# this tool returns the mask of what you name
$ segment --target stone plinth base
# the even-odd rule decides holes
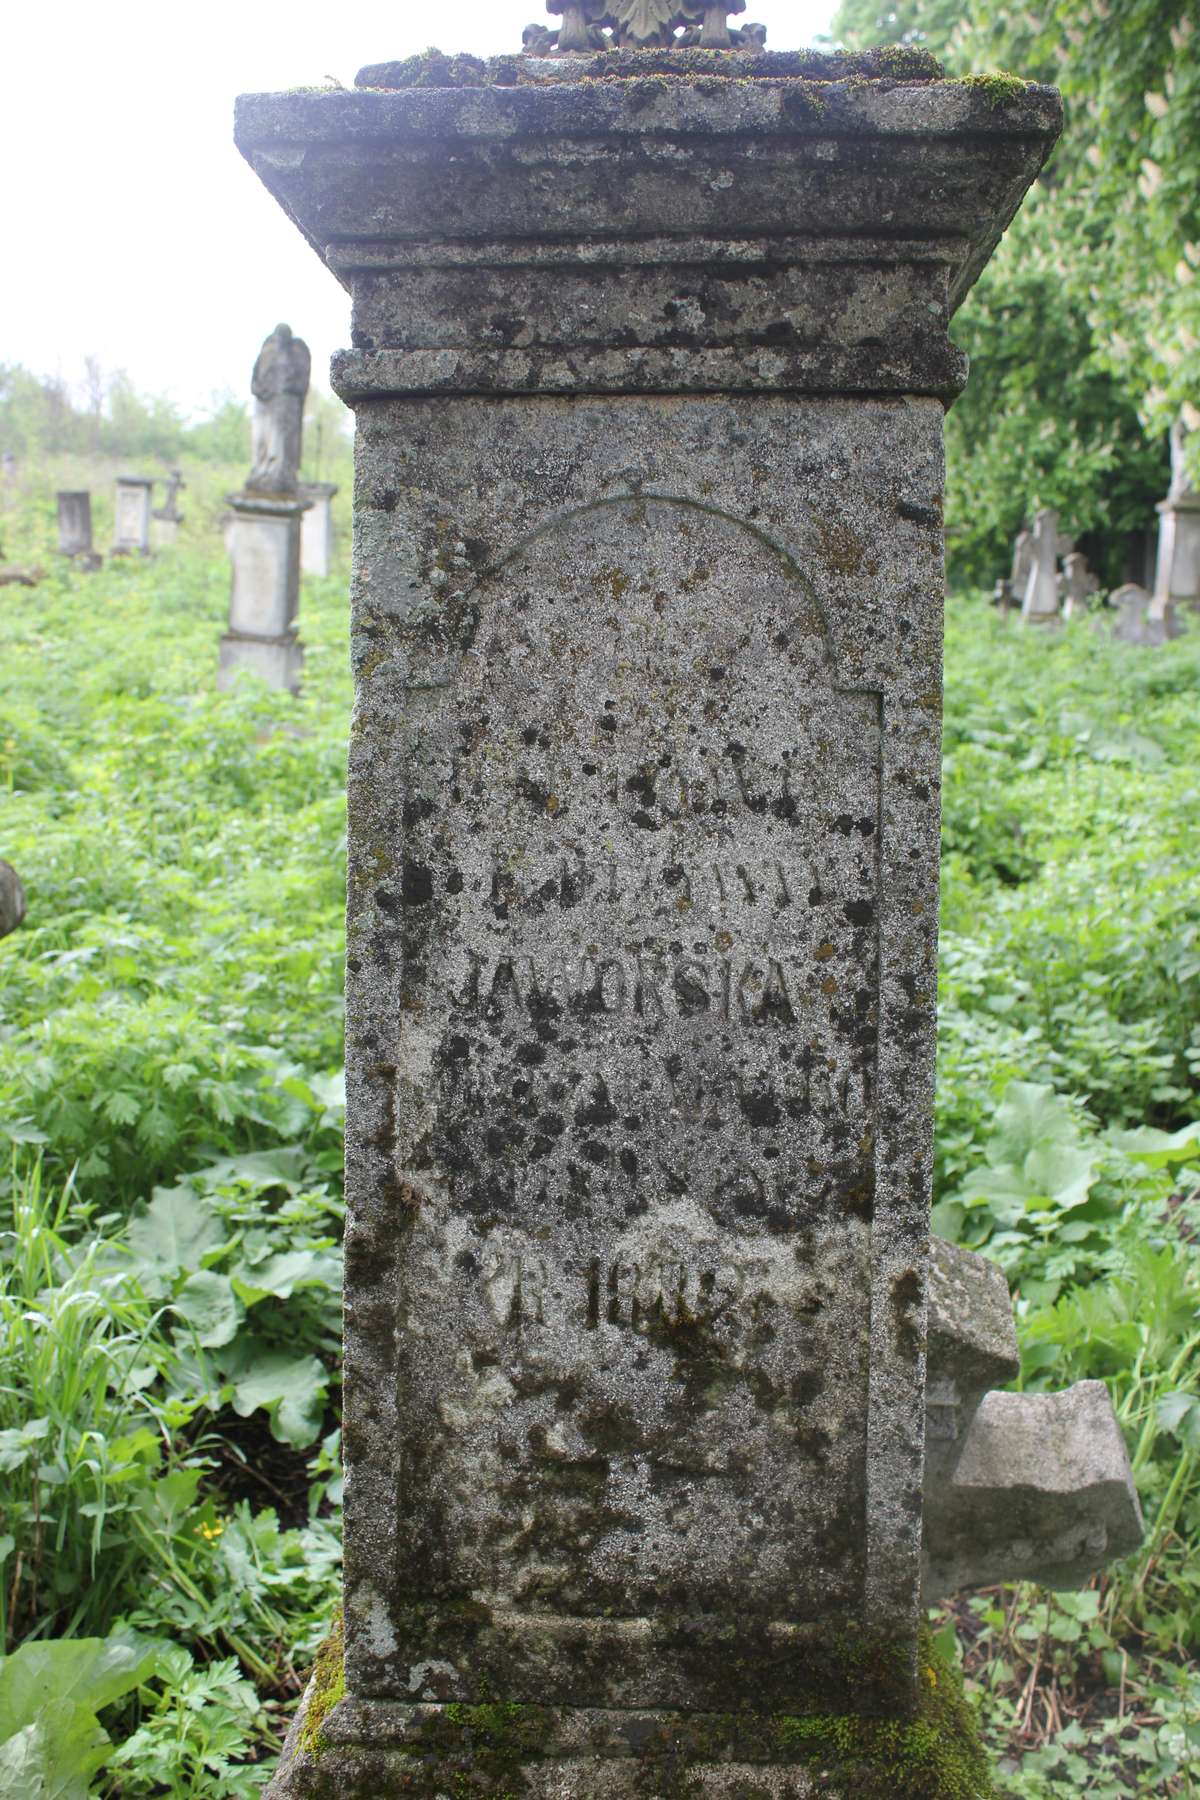
[[[229,689],[239,671],[249,671],[264,680],[270,687],[295,693],[299,691],[303,665],[303,647],[294,631],[274,637],[264,637],[230,631],[221,638],[219,651],[218,688]]]
[[[1160,520],[1154,595],[1156,603],[1164,605],[1168,602],[1183,603],[1194,609],[1200,609],[1200,494],[1162,503],[1158,508]]]
[[[300,547],[301,520],[310,503],[300,498],[278,498],[245,493],[229,497],[234,517],[231,552],[233,565],[230,623],[231,635],[275,639],[293,631],[299,603]]]
[[[668,1710],[549,1707],[517,1704],[407,1704],[345,1696],[340,1628],[324,1645],[265,1800],[398,1800],[402,1796],[523,1796],[525,1800],[697,1800],[923,1800],[993,1800],[987,1762],[957,1675],[921,1640],[916,1709],[909,1717],[836,1714],[681,1713]]]
[[[151,541],[155,548],[173,548],[177,544],[180,519],[165,519],[153,517],[151,527]]]

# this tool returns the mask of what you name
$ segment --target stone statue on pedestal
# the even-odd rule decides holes
[[[280,324],[264,342],[255,365],[250,386],[256,402],[252,430],[252,467],[245,486],[248,492],[290,496],[296,493],[302,446],[303,411],[309,383],[311,358],[307,345],[294,336],[288,324]]]

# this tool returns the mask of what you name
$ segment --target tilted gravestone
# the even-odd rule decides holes
[[[929,1710],[937,1677],[919,1647],[940,773],[943,410],[966,374],[946,327],[1055,139],[1061,112],[1051,89],[942,82],[919,51],[849,59],[670,49],[374,66],[355,91],[243,97],[236,135],[253,167],[353,295],[353,349],[334,358],[334,386],[357,409],[348,981],[345,1649],[328,1648],[271,1792],[378,1799],[409,1792],[606,1796],[896,1793],[892,1725]],[[1019,1423],[987,1414],[985,1389],[1011,1376],[1011,1318],[965,1254],[946,1251],[934,1359],[941,1540],[924,1546],[929,1591],[972,1575],[963,1511],[1009,1532],[1015,1490],[995,1458]],[[1066,1502],[1017,1568],[1094,1566],[1129,1533],[1128,1468],[1116,1433],[1117,1500]],[[949,1756],[953,1730],[935,1719],[903,1754]],[[924,1763],[907,1771],[926,1800],[941,1791]]]
[[[1068,619],[1087,615],[1089,599],[1100,590],[1098,576],[1089,568],[1086,557],[1082,552],[1070,551],[1064,556],[1061,580],[1062,604],[1062,617]]]
[[[227,537],[232,569],[229,628],[220,641],[218,687],[228,687],[243,669],[257,675],[273,688],[296,692],[300,686],[304,653],[298,634],[301,540],[301,520],[310,502],[299,493],[298,475],[302,446],[303,413],[311,366],[309,348],[283,323],[263,342],[250,381],[254,400],[251,471],[241,492],[228,497],[234,520]]]
[[[100,559],[93,550],[91,499],[89,490],[60,491],[56,494],[59,553],[78,561],[81,567],[90,570],[99,565]]]

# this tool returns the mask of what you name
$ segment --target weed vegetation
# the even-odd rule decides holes
[[[258,1793],[336,1601],[339,1545],[338,1390],[344,749],[349,717],[344,571],[304,588],[305,692],[297,702],[249,684],[222,696],[213,682],[229,582],[219,543],[220,470],[196,469],[179,549],[79,574],[54,556],[49,474],[6,492],[5,556],[46,569],[36,588],[6,588],[0,616],[0,850],[25,878],[29,918],[0,954],[0,1796],[240,1796]],[[978,595],[951,601],[947,658],[944,881],[936,1229],[1000,1261],[1016,1294],[1026,1388],[1105,1379],[1124,1426],[1149,1526],[1143,1550],[1078,1594],[1010,1585],[961,1601],[932,1620],[939,1650],[960,1662],[1008,1793],[1026,1800],[1200,1795],[1200,1322],[1200,734],[1200,631],[1157,653],[1116,646],[1089,620],[1051,636],[1002,625]]]

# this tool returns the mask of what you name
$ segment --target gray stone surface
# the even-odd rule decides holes
[[[332,499],[339,492],[336,484],[324,482],[306,482],[300,484],[300,497],[310,503],[303,517],[301,531],[301,573],[327,578],[332,566],[334,531],[332,513]]]
[[[24,888],[16,869],[6,861],[0,860],[0,938],[8,936],[22,924],[26,915],[26,898]]]
[[[464,58],[445,78],[479,85],[243,98],[238,141],[271,190],[353,293],[353,349],[334,358],[335,385],[357,407],[347,1026],[346,1694],[325,1721],[320,1759],[293,1745],[273,1793],[386,1796],[406,1790],[415,1752],[432,1787],[458,1781],[464,1704],[499,1695],[539,1734],[518,1778],[544,1796],[658,1795],[682,1777],[710,1794],[843,1792],[763,1721],[811,1709],[908,1715],[917,1699],[940,772],[942,410],[965,375],[947,321],[1054,139],[1057,98],[1033,88],[1003,107],[957,84],[753,78],[563,81],[561,57],[501,84]],[[933,1325],[960,1358],[961,1418],[1012,1356],[1002,1278],[948,1262]],[[704,1722],[743,1708],[737,1732]]]
[[[244,493],[229,497],[234,519],[232,534],[232,583],[229,632],[221,639],[218,685],[227,688],[239,669],[247,669],[267,680],[272,687],[297,691],[304,657],[297,633],[299,594],[301,520],[307,503]]]
[[[113,555],[135,554],[148,555],[150,551],[150,517],[154,482],[152,478],[119,476],[115,483]]]
[[[303,417],[312,361],[307,345],[293,334],[289,325],[281,323],[264,342],[253,369],[251,385],[254,402],[251,470],[246,483],[246,492],[277,497],[295,497],[302,452]]]
[[[232,566],[229,630],[220,642],[218,687],[228,687],[242,669],[253,673],[275,688],[298,692],[304,653],[298,637],[302,520],[312,502],[299,493],[298,472],[301,458],[303,414],[311,363],[308,347],[282,323],[264,342],[253,371],[252,465],[243,491],[228,498],[231,511],[222,526]]]
[[[930,1263],[924,1519],[923,1597],[928,1604],[950,1593],[1003,1580],[1027,1579],[1058,1587],[1080,1586],[1106,1561],[1132,1551],[1142,1539],[1142,1520],[1124,1442],[1103,1383],[1085,1382],[1058,1394],[1014,1394],[994,1392],[1018,1376],[1019,1360],[1007,1284],[1000,1268],[967,1251],[934,1239]]]
[[[1086,1380],[1062,1392],[1047,1394],[991,1392],[982,1396],[945,1482],[927,1482],[925,1526],[928,1554],[923,1594],[928,1602],[961,1589],[1007,1580],[1030,1579],[1056,1589],[1081,1586],[1106,1561],[1132,1552],[1142,1540],[1143,1524],[1123,1438],[1104,1384]]]
[[[1144,588],[1135,583],[1125,583],[1109,595],[1110,606],[1116,610],[1117,618],[1112,627],[1112,636],[1119,641],[1145,647],[1159,647],[1181,635],[1181,628],[1173,601],[1160,595],[1152,595]]]
[[[153,510],[151,521],[152,540],[156,548],[170,548],[176,545],[183,516],[178,509],[178,495],[186,485],[178,469],[171,471],[167,485],[167,492],[162,506]]]
[[[60,553],[72,557],[91,558],[93,551],[91,506],[90,492],[83,491],[59,491],[56,496],[57,508],[58,548]]]

